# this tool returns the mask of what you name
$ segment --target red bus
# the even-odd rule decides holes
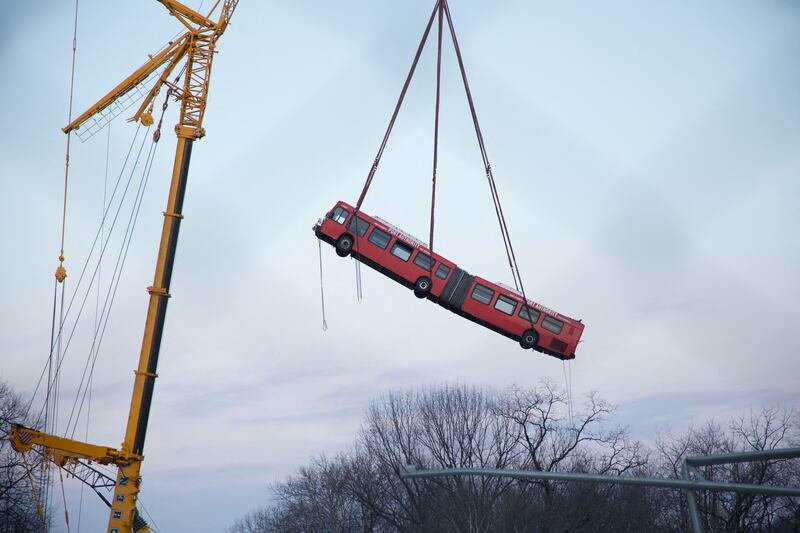
[[[526,302],[521,293],[510,287],[471,275],[451,261],[435,253],[431,254],[426,244],[378,217],[372,217],[361,211],[353,217],[354,208],[341,200],[313,228],[317,237],[333,246],[340,257],[351,256],[413,290],[417,298],[426,298],[468,319],[519,342],[523,348],[536,350],[563,360],[572,359],[584,329],[582,322],[563,315],[530,300]]]

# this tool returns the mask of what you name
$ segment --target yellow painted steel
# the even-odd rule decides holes
[[[110,447],[94,445],[48,434],[14,423],[9,434],[9,440],[14,450],[24,454],[35,445],[43,447],[47,455],[57,463],[63,465],[67,460],[78,459],[83,459],[103,464],[127,465],[137,461],[141,461],[142,457]]]
[[[66,133],[78,128],[90,118],[103,110],[120,98],[146,79],[154,71],[168,61],[179,62],[183,56],[178,53],[185,55],[186,51],[185,45],[192,33],[188,32],[174,41],[159,53],[155,55],[147,62],[137,69],[113,89],[69,124],[61,130]],[[155,94],[154,94],[150,97],[151,101]]]
[[[67,133],[77,128],[130,91],[162,65],[167,65],[131,120],[139,120],[146,126],[152,125],[151,103],[163,85],[169,85],[171,94],[181,101],[180,119],[176,127],[177,143],[169,193],[163,224],[153,285],[147,289],[150,295],[139,361],[136,373],[125,437],[119,450],[58,437],[20,426],[12,428],[11,441],[14,449],[23,453],[35,445],[42,447],[47,455],[60,465],[81,459],[116,465],[118,470],[108,525],[107,533],[145,533],[150,529],[137,518],[136,506],[141,483],[140,469],[144,457],[141,453],[154,383],[156,361],[152,356],[158,354],[169,284],[179,225],[182,218],[181,207],[192,143],[205,135],[202,125],[210,80],[211,68],[216,42],[225,30],[239,0],[224,0],[218,19],[214,21],[173,0],[158,0],[189,30],[136,70],[106,95],[62,130]],[[186,63],[183,87],[168,84],[167,77],[185,57]],[[218,7],[218,0],[210,12]]]

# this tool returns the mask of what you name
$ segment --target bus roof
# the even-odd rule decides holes
[[[580,321],[561,314],[541,304],[539,304],[529,299],[526,299],[520,291],[515,288],[501,282],[495,282],[495,284],[504,289],[517,295],[527,301],[527,304],[554,317],[568,320],[574,322],[580,322]]]
[[[428,244],[407,232],[399,228],[385,220],[377,216],[371,217],[379,221],[386,226],[393,230],[398,235],[409,241],[413,244],[420,247],[428,248]]]

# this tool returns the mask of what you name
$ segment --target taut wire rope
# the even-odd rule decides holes
[[[355,207],[355,213],[359,211],[376,173],[378,166],[415,71],[437,13],[443,11],[447,21],[468,102],[491,195],[494,208],[500,229],[504,247],[516,290],[521,293],[527,307],[528,303],[507,224],[505,218],[476,111],[463,60],[447,0],[437,0],[416,52],[415,56],[376,156]],[[432,192],[430,250],[433,246],[435,188],[438,133],[438,111],[440,83],[441,53],[441,32],[440,34],[437,68],[437,94],[436,129],[434,143],[434,170]],[[354,240],[358,243],[358,235]],[[533,323],[529,312],[529,320]],[[440,17],[440,28],[442,23]]]
[[[429,231],[429,247],[430,257],[429,261],[430,283],[429,291],[432,291],[434,282],[433,265],[435,208],[436,190],[436,184],[438,168],[439,117],[440,111],[441,81],[442,49],[443,19],[443,6],[440,0],[437,5],[438,19],[437,64],[436,71],[436,89],[435,108],[434,131],[433,158],[431,197],[430,226]]]
[[[110,234],[113,230],[115,226],[129,188],[143,148],[144,138],[142,144],[139,149],[129,176],[124,188],[118,205],[110,226],[108,235],[104,243],[102,243],[100,254],[104,254],[107,247],[110,241]],[[82,314],[88,299],[89,294],[89,290],[94,282],[98,268],[95,267],[84,296],[81,301],[76,318],[66,343],[63,356],[59,358],[55,371],[56,376],[59,373],[72,339],[77,328],[79,318]],[[100,234],[99,229],[96,235],[82,272],[79,282],[80,283],[88,267],[92,252],[97,243]],[[78,293],[76,286],[66,312],[67,317]],[[57,339],[62,335],[63,324],[59,331]],[[106,212],[106,217],[111,207],[111,203],[109,203],[109,208]],[[120,181],[124,172],[124,168],[120,175]],[[112,201],[116,191],[112,192]]]
[[[382,155],[392,131],[409,86],[414,74],[426,42],[439,6],[439,2],[437,1],[417,49],[415,56],[397,102],[376,156],[374,160],[366,181],[355,207],[355,212],[359,211],[377,170]]]
[[[71,131],[67,133],[66,146],[63,201],[61,231],[61,238],[59,260],[59,265],[56,271],[56,277],[61,283],[66,277],[66,271],[63,265],[64,259],[65,233],[69,172],[71,137]],[[79,0],[76,0],[73,27],[72,52],[72,58],[68,107],[68,124],[72,122],[75,70],[77,50],[77,38],[78,16]]]
[[[155,156],[157,142],[153,140],[146,158],[140,182],[134,199],[126,229],[122,238],[122,242],[111,278],[111,284],[106,295],[101,314],[103,324],[99,336],[93,342],[85,364],[83,373],[68,422],[67,429],[69,433],[69,426],[75,415],[72,433],[73,437],[77,427],[78,420],[87,396],[88,386],[84,388],[84,381],[87,380],[87,385],[92,379],[95,366],[110,315],[117,289],[119,285],[138,217]],[[77,408],[77,415],[75,411],[80,396],[80,404]],[[89,369],[88,381],[86,377],[87,368]]]
[[[442,0],[459,66],[480,150],[484,163],[485,170],[502,235],[509,263],[516,288],[522,292],[527,304],[527,299],[521,282],[514,252],[497,191],[492,171],[478,119],[460,48],[452,20],[451,14],[446,0]]]
[[[73,291],[65,314],[65,318],[69,317],[75,299],[78,293],[78,290],[82,283],[92,255],[100,237],[100,230],[99,227],[91,246],[74,291]],[[123,176],[135,144],[141,125],[140,123],[137,128],[116,182],[103,217],[103,221],[107,218],[113,201],[116,195]],[[45,364],[34,391],[25,410],[25,415],[27,416],[38,392],[45,374],[48,372],[48,365]],[[56,337],[51,333],[50,350],[51,358],[56,345]],[[56,302],[54,297],[53,316],[53,324],[55,324],[56,306]],[[55,280],[56,290],[59,282]],[[61,332],[59,328],[59,336]]]

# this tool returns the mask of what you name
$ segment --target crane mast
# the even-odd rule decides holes
[[[52,435],[18,425],[12,427],[10,438],[13,447],[22,454],[35,445],[41,446],[47,456],[60,467],[74,466],[92,461],[117,466],[118,470],[112,498],[107,533],[141,533],[149,531],[149,527],[136,510],[141,481],[140,473],[146,433],[155,381],[179,231],[193,143],[206,134],[202,126],[206,106],[213,58],[217,41],[224,32],[239,0],[224,0],[217,20],[209,18],[220,4],[218,0],[207,17],[174,0],[157,0],[185,26],[187,31],[164,48],[80,116],[62,130],[66,133],[75,130],[139,85],[161,66],[165,68],[131,119],[149,127],[153,122],[151,112],[153,100],[164,85],[168,85],[172,95],[181,101],[180,118],[175,128],[177,142],[166,209],[162,229],[153,284],[147,288],[149,299],[143,338],[124,439],[120,449],[94,445]],[[182,86],[170,84],[166,79],[185,57],[186,61]]]

